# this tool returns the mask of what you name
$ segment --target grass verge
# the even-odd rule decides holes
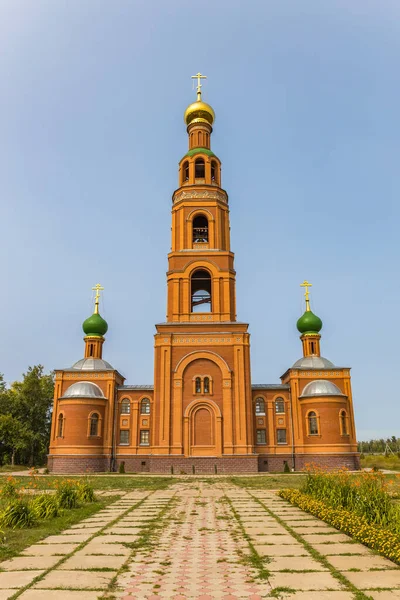
[[[274,489],[288,488],[299,489],[304,484],[306,475],[293,473],[288,474],[270,475],[271,474],[260,475],[256,477],[247,477],[233,476],[228,478],[229,483],[247,489],[265,489],[269,490]]]
[[[105,507],[117,501],[120,497],[115,497],[101,499],[94,502],[75,509],[64,510],[63,514],[47,521],[40,522],[37,526],[27,529],[20,529],[16,530],[8,529],[4,529],[2,533],[2,541],[0,545],[0,562],[18,555],[24,549],[50,535],[55,535],[86,518],[96,513]]]
[[[263,580],[267,580],[271,573],[265,567],[265,560],[259,555],[254,546],[242,523],[240,516],[235,509],[233,504],[229,497],[225,495],[224,498],[226,502],[229,506],[241,531],[243,537],[249,545],[250,554],[243,557],[247,564],[248,564],[256,570],[258,571],[258,577]]]
[[[159,490],[166,489],[178,480],[171,477],[133,477],[116,475],[82,476],[61,476],[37,475],[34,477],[27,477],[23,476],[15,478],[19,485],[27,487],[31,481],[37,490],[53,488],[55,484],[60,482],[60,478],[75,481],[79,481],[86,480],[96,490],[119,490],[128,491],[137,489],[144,490]],[[0,488],[2,488],[6,481],[6,477],[0,477]]]
[[[346,590],[354,594],[354,600],[374,600],[371,596],[366,595],[353,584],[339,571],[329,562],[327,558],[319,552],[298,533],[293,529],[283,520],[269,509],[261,500],[250,494],[253,499],[272,517],[297,541],[303,545],[307,552],[326,569],[330,572],[333,577],[339,581]]]

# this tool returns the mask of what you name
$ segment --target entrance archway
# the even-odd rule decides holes
[[[184,454],[187,456],[220,456],[222,452],[222,417],[218,406],[210,400],[193,401],[186,409],[184,419]]]

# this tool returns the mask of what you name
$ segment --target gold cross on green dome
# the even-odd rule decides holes
[[[197,79],[197,100],[200,101],[201,99],[201,87],[202,89],[201,79],[205,79],[208,77],[204,75],[202,75],[199,71],[196,75],[192,76],[192,79]]]
[[[99,314],[99,305],[100,291],[104,291],[104,287],[100,286],[102,285],[98,283],[91,289],[96,292],[95,297],[95,308],[94,312],[95,314]]]
[[[306,304],[306,311],[310,311],[309,296],[310,296],[309,287],[312,287],[312,284],[306,280],[299,286],[305,288],[305,293],[304,293]]]

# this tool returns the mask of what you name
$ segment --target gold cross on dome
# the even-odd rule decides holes
[[[104,287],[100,286],[102,285],[98,283],[91,289],[96,292],[95,297],[95,309],[94,313],[97,314],[99,313],[99,305],[100,291],[104,291]]]
[[[309,287],[312,287],[312,284],[306,280],[299,286],[305,288],[305,293],[304,293],[306,304],[306,311],[310,311],[309,297],[310,293],[309,291]]]
[[[208,77],[204,75],[202,75],[199,71],[198,73],[190,78],[195,79],[197,79],[197,100],[200,101],[201,99],[201,87],[202,89],[201,79],[205,79]]]

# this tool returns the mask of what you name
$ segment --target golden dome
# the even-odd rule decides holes
[[[197,101],[189,105],[184,114],[184,119],[187,126],[188,126],[192,123],[197,123],[201,122],[206,123],[212,125],[215,119],[215,115],[214,111],[210,105],[198,99]]]

